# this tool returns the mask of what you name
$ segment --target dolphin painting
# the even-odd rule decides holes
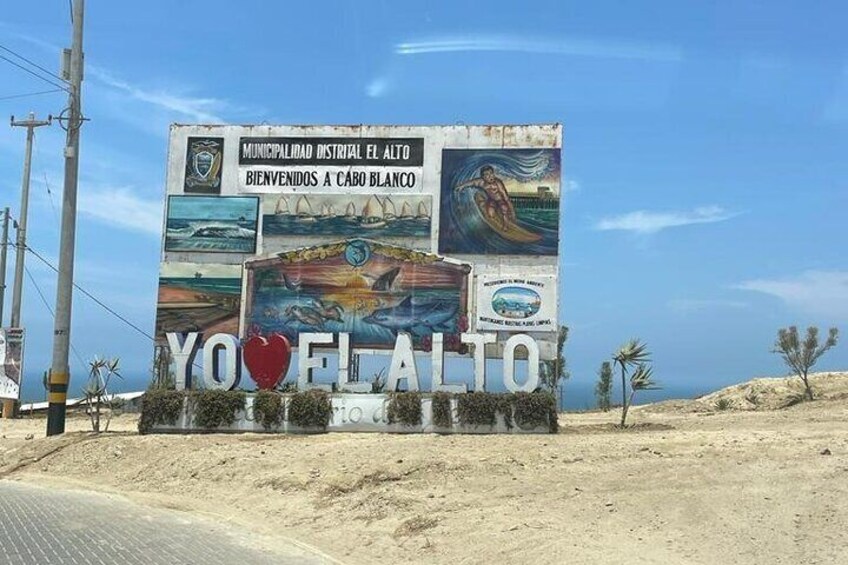
[[[392,307],[377,309],[361,320],[367,323],[384,327],[396,334],[401,331],[408,331],[412,333],[423,334],[441,331],[449,331],[453,329],[450,322],[458,312],[458,304],[454,301],[434,299],[415,299],[411,296],[407,296],[403,301]]]

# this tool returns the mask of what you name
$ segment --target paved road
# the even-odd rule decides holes
[[[222,565],[260,565],[271,564],[312,565],[326,562],[305,553],[294,547],[281,549],[275,542],[272,550],[253,547],[261,540],[246,531],[180,512],[148,508],[120,497],[80,491],[57,490],[9,481],[0,481],[0,561],[9,565],[84,565],[181,565],[185,564]]]

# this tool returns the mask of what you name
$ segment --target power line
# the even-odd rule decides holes
[[[3,55],[0,55],[0,59],[4,60],[13,65],[37,78],[54,86],[58,88],[64,90],[68,89],[64,86],[60,85],[53,81],[48,79],[41,75],[27,68],[8,58]]]
[[[140,328],[135,324],[127,319],[104,303],[89,292],[74,282],[73,287],[82,293],[104,309],[105,310],[145,337],[155,342],[155,338],[151,335]],[[33,249],[29,246],[27,246],[27,250],[51,269],[58,273],[58,269]]]
[[[27,93],[0,97],[0,101],[23,98],[64,91],[58,88],[56,89]]]
[[[42,302],[52,317],[56,317],[53,311],[40,288],[35,279],[27,267],[25,265],[24,269],[30,281],[34,287]],[[79,362],[82,368],[86,369],[86,363],[75,347],[71,343],[70,348]]]
[[[62,82],[67,82],[63,78],[57,75],[20,54],[0,44],[0,49],[4,50],[18,58],[33,66],[47,74],[49,76],[58,80]]]

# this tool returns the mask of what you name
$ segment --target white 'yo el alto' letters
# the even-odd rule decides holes
[[[312,351],[314,345],[337,345],[340,359],[337,380],[338,390],[346,392],[370,392],[371,383],[350,383],[348,367],[350,355],[350,334],[341,333],[336,340],[333,333],[303,333],[299,334],[298,387],[302,390],[313,389],[332,390],[332,384],[313,382],[313,369],[322,369],[327,367],[327,356]],[[207,388],[230,390],[238,386],[241,374],[241,350],[239,340],[230,334],[216,334],[207,339],[203,347],[204,384]],[[504,345],[503,364],[503,385],[509,392],[532,392],[539,387],[539,346],[530,335],[517,334],[510,337]],[[401,379],[407,381],[406,391],[420,391],[419,376],[411,336],[401,331],[397,336],[387,379],[387,390],[395,392]],[[202,334],[191,331],[182,338],[178,333],[167,333],[175,365],[176,390],[192,388],[192,366],[200,345]],[[496,334],[462,333],[461,342],[474,345],[474,391],[485,391],[487,387],[485,372],[486,361],[485,346],[496,342]],[[434,332],[432,342],[432,392],[467,392],[467,383],[447,384],[444,372],[443,334]],[[515,379],[515,349],[521,346],[527,349],[527,377],[521,385]],[[223,367],[217,361],[222,349],[225,356]]]

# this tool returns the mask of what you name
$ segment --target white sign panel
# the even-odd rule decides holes
[[[414,193],[423,191],[423,138],[329,137],[240,137],[239,142],[239,184],[244,192],[305,192],[360,193],[368,194],[389,192]]]
[[[476,330],[523,331],[556,331],[557,322],[556,277],[552,275],[536,275],[527,277],[513,276],[479,276],[477,281],[476,316]]]
[[[23,328],[5,328],[0,330],[0,398],[17,400],[19,398],[23,352]]]

